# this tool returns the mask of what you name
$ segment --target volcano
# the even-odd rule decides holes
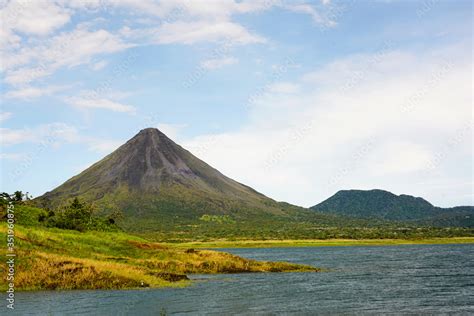
[[[278,203],[253,189],[230,178],[208,165],[174,142],[156,128],[148,128],[142,130],[135,136],[116,150],[78,175],[73,177],[55,189],[46,193],[37,200],[53,208],[57,208],[76,197],[86,202],[93,203],[100,212],[104,214],[119,210],[124,216],[123,225],[131,230],[165,230],[178,225],[194,225],[204,214],[209,218],[225,218],[234,221],[243,222],[273,219],[288,220],[288,217],[294,217],[296,210],[305,212],[305,209],[283,203]]]

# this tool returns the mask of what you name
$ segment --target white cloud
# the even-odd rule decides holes
[[[14,130],[6,128],[0,128],[1,135],[0,138],[0,143],[3,145],[10,145],[15,144],[22,143],[32,138],[33,137],[32,133],[28,130]]]
[[[125,1],[113,2],[114,6],[131,9],[139,14],[157,16],[160,22],[160,26],[152,26],[142,29],[132,29],[126,26],[122,30],[122,35],[134,38],[141,38],[159,44],[172,44],[176,43],[189,45],[201,42],[226,42],[227,44],[240,45],[260,43],[266,43],[267,39],[250,31],[244,26],[232,20],[234,15],[261,12],[276,7],[299,13],[310,15],[317,24],[326,27],[335,26],[335,22],[328,18],[312,5],[297,1],[287,5],[284,1],[268,1],[264,0],[256,1],[231,1],[211,0],[204,6],[198,2],[186,1],[162,2],[158,3],[150,1]]]
[[[13,48],[18,48],[20,44],[21,40],[21,37],[13,33],[14,32],[4,27],[0,27],[0,50],[4,50],[8,48],[12,49]]]
[[[106,60],[94,62],[97,57],[118,52],[138,45],[161,44],[184,44],[189,45],[205,42],[233,45],[264,43],[268,40],[235,21],[234,16],[265,11],[275,7],[311,15],[315,21],[326,26],[332,23],[322,16],[316,7],[299,1],[289,4],[279,1],[230,1],[213,0],[205,6],[192,1],[162,1],[158,2],[150,0],[136,1],[129,0],[111,1],[90,0],[84,1],[78,0],[58,1],[8,1],[3,3],[1,10],[6,22],[0,31],[1,63],[5,84],[20,86],[52,75],[61,68],[70,68],[89,63],[92,70],[100,70],[107,64]],[[104,28],[94,29],[99,23],[97,19],[77,24],[72,31],[57,32],[72,20],[73,16],[79,13],[87,15],[102,10],[118,11],[135,19],[147,19],[144,28],[133,29],[126,25],[119,31]],[[107,20],[101,19],[100,23],[105,24]]]
[[[2,28],[13,30],[21,33],[37,35],[46,35],[61,27],[70,21],[71,11],[58,5],[53,1],[20,1],[12,0],[5,3],[7,4],[0,9],[0,14],[4,20],[2,24]]]
[[[238,63],[238,59],[233,57],[222,57],[224,58],[220,58],[208,59],[201,62],[201,67],[205,69],[212,69],[210,70],[221,68],[227,65],[231,65],[236,64]]]
[[[273,93],[277,93],[288,94],[297,93],[299,90],[299,85],[293,83],[287,82],[280,82],[271,85],[268,87],[268,91]]]
[[[285,8],[291,11],[297,12],[299,13],[308,14],[312,18],[315,23],[324,27],[333,27],[337,25],[335,21],[318,11],[315,7],[305,3],[298,3],[296,4],[289,4],[285,5]]]
[[[302,88],[291,94],[283,94],[278,89],[261,94],[250,109],[248,123],[239,130],[222,134],[203,135],[182,143],[192,151],[196,148],[207,148],[198,152],[198,156],[229,176],[249,185],[274,198],[308,206],[316,204],[340,189],[357,188],[365,189],[379,188],[422,196],[439,203],[439,196],[429,187],[416,186],[416,182],[457,176],[453,181],[469,181],[470,176],[461,169],[471,161],[473,138],[464,133],[454,141],[449,141],[460,127],[467,126],[472,130],[472,109],[471,61],[469,56],[460,54],[467,49],[433,51],[428,56],[407,52],[388,51],[382,54],[357,55],[330,63],[292,83]]]
[[[104,60],[103,60],[101,61],[100,61],[96,63],[94,63],[91,67],[92,70],[97,71],[102,69],[107,66],[108,62]]]
[[[40,78],[45,77],[50,75],[54,73],[53,67],[40,66],[40,67],[34,66],[36,67],[26,67],[13,70],[7,71],[5,78],[5,82],[11,85],[18,86],[22,85],[27,84]]]
[[[10,112],[0,112],[0,122],[6,121],[7,120],[12,117],[12,113]]]
[[[100,153],[108,153],[119,147],[124,142],[120,141],[82,135],[76,127],[65,123],[58,122],[56,123],[44,124],[39,126],[19,129],[0,128],[0,146],[9,146],[23,144],[38,144],[44,148],[51,147],[57,147],[63,144],[85,144],[89,150]],[[17,154],[6,154],[1,158],[8,159],[22,158]]]
[[[48,96],[52,95],[57,92],[67,89],[70,86],[55,86],[39,87],[35,87],[30,86],[22,88],[16,90],[12,90],[5,94],[6,98],[18,99],[22,99],[26,100],[35,98],[43,96]]]
[[[9,128],[0,128],[1,136],[0,141],[1,145],[7,146],[8,145],[13,145],[25,143],[45,143],[54,144],[60,142],[72,142],[78,139],[77,129],[64,123],[52,123],[50,124],[45,124],[32,128],[13,129]]]
[[[104,97],[95,97],[79,96],[74,97],[68,97],[64,100],[69,104],[78,108],[85,109],[104,109],[113,111],[118,112],[135,113],[136,109],[133,106],[114,101]]]
[[[376,151],[369,155],[368,159],[373,167],[372,172],[378,175],[400,174],[407,173],[429,169],[430,167],[430,163],[434,157],[433,153],[429,150],[418,144],[405,141],[403,142],[389,142],[379,147]]]
[[[74,67],[83,64],[90,63],[94,56],[113,53],[124,50],[133,46],[132,44],[124,42],[120,37],[109,32],[103,29],[92,31],[88,30],[85,25],[80,25],[74,31],[62,33],[33,47],[24,47],[18,51],[10,52],[2,56],[5,60],[4,66],[6,69],[5,78],[5,82],[11,85],[18,85],[25,84],[43,77],[48,76],[63,67]]]
[[[303,1],[297,1],[289,2],[278,0],[243,0],[239,1],[229,0],[210,0],[206,1],[206,5],[195,1],[164,1],[158,2],[151,0],[134,1],[132,0],[115,1],[107,2],[106,5],[133,11],[138,14],[155,16],[160,18],[162,22],[168,23],[179,20],[188,20],[192,19],[218,21],[229,21],[233,15],[261,12],[276,7],[314,16],[318,13],[318,8]],[[326,23],[327,21],[321,17],[321,23]],[[324,0],[325,5],[329,4],[329,0]],[[96,8],[100,5],[94,0]],[[317,18],[315,22],[320,22]]]
[[[154,41],[159,44],[171,44],[175,43],[186,44],[194,44],[200,42],[221,42],[231,44],[243,44],[264,43],[266,40],[262,37],[251,33],[241,25],[228,21],[217,22],[213,21],[201,20],[203,21],[195,21],[191,22],[179,21],[171,23],[164,23],[160,28],[151,30],[152,34],[153,32]]]

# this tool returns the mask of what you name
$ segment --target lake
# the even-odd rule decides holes
[[[285,273],[213,275],[194,275],[195,283],[190,287],[178,289],[158,289],[115,291],[61,291],[16,293],[15,314],[22,315],[144,315],[177,314],[213,314],[217,315],[236,314],[295,314],[299,315],[330,314],[416,314],[445,313],[474,314],[474,244],[454,245],[424,245],[328,247],[237,249],[221,249],[244,257],[261,260],[284,261],[308,264],[329,269],[321,273]]]

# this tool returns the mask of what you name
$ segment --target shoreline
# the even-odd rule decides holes
[[[406,239],[331,239],[323,240],[319,239],[297,240],[242,240],[230,241],[226,240],[186,242],[182,243],[160,243],[171,247],[184,248],[198,248],[196,249],[207,248],[213,249],[220,248],[272,248],[295,247],[317,247],[340,246],[380,246],[403,245],[458,244],[474,244],[474,237],[445,237],[441,238]]]
[[[319,268],[297,263],[272,261],[260,261],[248,259],[224,252],[202,249],[198,250],[169,247],[121,232],[79,231],[39,227],[27,227],[18,225],[15,232],[16,256],[18,260],[12,273],[14,277],[14,291],[51,290],[94,290],[99,289],[116,290],[123,289],[179,287],[188,285],[192,282],[187,275],[196,274],[269,273],[290,272],[321,272]],[[4,276],[0,285],[0,290],[5,292],[12,282],[8,282]],[[6,239],[7,229],[3,224],[0,228],[0,236]],[[9,271],[5,261],[0,264],[1,271]],[[5,246],[0,246],[1,251],[6,251]]]

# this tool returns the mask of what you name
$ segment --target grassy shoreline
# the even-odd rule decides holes
[[[399,245],[433,244],[469,244],[474,243],[474,237],[444,237],[442,238],[408,239],[331,239],[323,240],[319,239],[297,240],[240,240],[234,241],[222,240],[198,242],[170,243],[164,243],[162,244],[180,248],[194,248],[198,249],[207,248],[260,248],[283,247],[314,247],[337,246],[376,246]]]
[[[192,284],[187,274],[214,274],[268,272],[318,272],[321,270],[312,266],[281,262],[258,261],[242,258],[228,253],[202,249],[197,250],[171,246],[153,242],[121,232],[102,232],[94,231],[82,232],[52,228],[28,227],[17,225],[15,229],[15,267],[14,282],[16,291],[41,290],[111,289],[157,288],[162,287],[180,287]],[[4,260],[0,265],[0,290],[4,291],[7,287],[7,274],[8,268]],[[7,234],[6,225],[1,225],[0,230],[0,239],[6,240]],[[6,248],[4,244],[0,246],[1,252],[6,253]]]

